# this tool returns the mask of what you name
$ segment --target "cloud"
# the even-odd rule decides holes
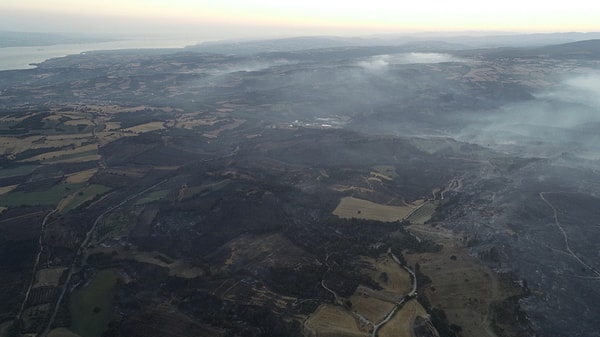
[[[358,65],[366,69],[376,71],[386,69],[389,65],[406,64],[433,63],[456,62],[465,62],[465,60],[455,57],[449,54],[441,53],[424,53],[413,52],[409,53],[389,54],[373,56],[358,62]]]

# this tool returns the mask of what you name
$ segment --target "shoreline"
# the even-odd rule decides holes
[[[150,40],[152,39],[145,40],[141,39],[139,40],[122,40],[107,42],[81,43],[73,44],[59,44],[44,46],[10,47],[0,48],[0,71],[33,69],[46,60],[94,51],[109,50],[142,49],[158,49],[181,48],[200,43],[203,41],[189,40],[162,39]]]

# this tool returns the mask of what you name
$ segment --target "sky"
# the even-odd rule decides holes
[[[600,2],[591,0],[547,1],[526,0],[479,1],[467,0],[411,0],[407,1],[359,0],[331,1],[321,0],[77,0],[1,0],[0,5],[0,30],[123,34],[188,35],[207,40],[229,38],[273,37],[307,35],[330,35],[353,36],[380,34],[398,34],[420,32],[448,32],[481,31],[508,32],[583,32],[600,31]]]

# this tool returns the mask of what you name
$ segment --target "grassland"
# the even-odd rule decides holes
[[[87,286],[74,292],[71,298],[70,307],[72,322],[70,330],[84,337],[99,337],[106,328],[111,318],[111,309],[113,301],[113,291],[118,278],[116,273],[110,270],[101,270],[96,276]]]
[[[333,213],[334,214],[341,218],[353,218],[391,222],[404,219],[417,206],[392,206],[375,203],[367,200],[350,197],[343,197]]]

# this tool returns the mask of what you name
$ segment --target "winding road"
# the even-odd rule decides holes
[[[401,261],[390,250],[388,252],[396,263],[402,268],[406,270],[411,276],[412,282],[412,288],[408,295],[404,297],[394,305],[394,307],[388,312],[383,320],[376,324],[367,318],[355,311],[350,311],[351,314],[361,321],[371,325],[373,328],[371,336],[376,337],[379,330],[392,319],[396,312],[401,308],[408,298],[412,298],[416,295],[417,285],[417,281],[416,276],[413,270],[401,263]],[[343,304],[339,299],[335,291],[328,287],[325,283],[325,275],[331,269],[327,262],[330,256],[328,253],[325,260],[325,262],[328,268],[326,272],[325,272],[321,281],[321,286],[335,297],[334,303],[341,306],[345,306]],[[312,331],[315,330],[308,328]],[[306,320],[305,325],[306,327]]]
[[[410,273],[412,280],[412,288],[408,295],[402,298],[392,309],[386,316],[383,320],[374,326],[372,333],[372,337],[376,337],[379,330],[382,327],[391,320],[399,308],[400,309],[406,301],[406,298],[410,298],[415,296],[417,288],[417,281],[415,273],[409,268],[403,264],[401,262],[390,250],[390,253],[394,261],[401,267]]]

